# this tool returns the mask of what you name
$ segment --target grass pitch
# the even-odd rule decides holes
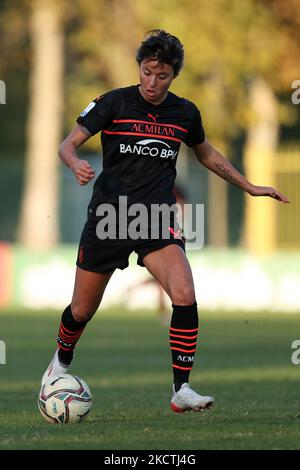
[[[88,327],[77,348],[75,360],[70,372],[82,377],[90,386],[93,396],[93,406],[89,416],[80,424],[59,426],[47,423],[39,414],[36,403],[41,376],[53,353],[61,312],[0,311],[0,339],[5,341],[7,350],[7,365],[0,365],[0,449],[74,449],[139,450],[264,449],[300,449],[300,366],[291,364],[292,342],[300,337],[300,318],[296,315],[261,313],[201,313],[198,350],[191,378],[191,386],[201,393],[216,396],[216,406],[209,412],[174,415],[169,406],[171,395],[171,357],[168,345],[168,328],[160,324],[154,313],[145,311],[127,312],[123,308],[98,312]]]

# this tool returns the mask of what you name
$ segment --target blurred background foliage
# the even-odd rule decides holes
[[[65,39],[65,127],[69,130],[81,108],[95,96],[110,89],[138,82],[138,71],[135,59],[136,49],[149,30],[155,27],[163,28],[180,38],[185,45],[185,68],[173,86],[174,92],[182,96],[187,96],[199,106],[203,113],[208,134],[217,140],[230,139],[246,128],[251,118],[247,104],[249,83],[253,77],[262,76],[277,95],[290,94],[292,81],[300,76],[300,3],[296,0],[231,0],[195,0],[155,0],[137,2],[133,0],[55,0],[61,10],[61,18]],[[8,119],[9,132],[1,132],[1,148],[22,149],[24,142],[24,121],[26,117],[26,103],[28,99],[28,81],[31,63],[31,51],[29,21],[32,5],[44,0],[2,0],[0,4],[0,35],[1,39],[0,76],[10,85],[8,89],[10,106],[14,112],[14,100],[18,103],[18,116],[14,116],[15,125]],[[293,126],[298,118],[298,108],[285,110],[282,105],[279,122]],[[90,140],[90,144],[96,150],[97,143]]]
[[[26,167],[32,147],[28,144],[32,130],[27,125],[33,114],[38,121],[38,113],[31,108],[34,94],[31,82],[36,59],[34,42],[39,43],[38,34],[33,34],[32,19],[39,9],[52,11],[58,29],[62,35],[61,47],[64,59],[61,84],[62,110],[57,124],[61,138],[70,131],[83,108],[95,97],[111,89],[138,83],[138,67],[135,60],[136,49],[148,31],[154,28],[163,28],[180,38],[185,48],[185,67],[172,86],[172,91],[195,102],[201,111],[207,136],[242,172],[245,168],[246,148],[254,148],[258,133],[252,132],[258,120],[254,96],[259,96],[262,109],[260,135],[270,126],[270,113],[263,109],[271,109],[272,134],[276,139],[265,138],[267,153],[285,144],[297,145],[299,138],[299,108],[291,103],[291,83],[300,77],[300,4],[298,0],[168,0],[19,0],[0,0],[0,77],[7,85],[7,104],[0,107],[1,126],[0,131],[0,154],[2,170],[6,171],[6,185],[15,186],[12,216],[5,212],[7,223],[0,231],[0,238],[11,240],[18,238],[26,244],[26,237],[21,238],[24,230],[24,204],[28,171]],[[245,240],[242,227],[245,216],[243,198],[236,188],[219,187],[217,192],[212,179],[203,172],[197,182],[191,176],[194,172],[189,153],[185,151],[182,161],[189,160],[178,176],[190,200],[206,203],[213,198],[227,200],[227,205],[214,209],[206,228],[207,241],[213,245],[243,244]],[[89,140],[83,150],[92,154],[99,151],[99,135]],[[49,54],[49,60],[45,66],[51,76],[54,63],[50,50],[45,50],[44,55]],[[59,235],[60,229],[52,240],[74,241],[75,237]],[[49,98],[42,101],[51,108],[51,89],[43,90]],[[14,165],[14,175],[19,172],[19,178],[10,181],[9,174]],[[7,193],[7,187],[3,181],[0,197]],[[216,218],[219,224],[218,237],[214,238]],[[204,190],[196,192],[200,181]],[[43,184],[51,184],[47,178]],[[61,212],[64,203],[61,197]],[[17,219],[20,227],[16,231]],[[42,82],[39,87],[46,87]]]

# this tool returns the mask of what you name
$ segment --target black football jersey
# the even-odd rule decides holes
[[[91,102],[78,118],[77,122],[87,128],[93,135],[102,130],[101,137],[103,152],[103,170],[94,184],[92,199],[89,206],[90,213],[94,211],[98,205],[104,202],[118,204],[120,196],[127,196],[127,204],[140,203],[147,205],[154,203],[159,204],[163,203],[172,204],[176,202],[173,192],[173,188],[176,175],[176,164],[181,142],[191,147],[204,141],[205,135],[199,110],[194,104],[186,99],[179,97],[169,91],[164,101],[158,105],[154,105],[144,99],[139,90],[139,85],[135,85],[110,91]]]

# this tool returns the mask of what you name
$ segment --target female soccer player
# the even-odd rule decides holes
[[[210,396],[202,396],[189,387],[189,375],[193,365],[198,333],[198,313],[191,267],[185,253],[185,240],[177,230],[176,217],[172,217],[166,222],[164,216],[154,223],[149,214],[159,203],[171,207],[176,201],[172,192],[176,175],[175,167],[181,141],[191,147],[200,163],[230,183],[234,184],[253,196],[268,196],[283,202],[289,202],[285,196],[272,187],[255,186],[245,179],[206,139],[200,112],[192,102],[177,96],[168,90],[182,68],[184,55],[183,46],[177,38],[162,30],[154,30],[141,44],[137,52],[136,59],[139,66],[140,84],[113,90],[93,100],[77,119],[77,124],[60,146],[59,155],[64,164],[71,168],[80,186],[88,183],[95,177],[95,172],[88,162],[79,158],[75,150],[96,133],[102,131],[103,161],[103,171],[95,182],[92,199],[88,207],[87,221],[83,229],[78,251],[76,276],[72,301],[62,314],[57,341],[58,347],[52,360],[42,379],[42,385],[49,378],[60,373],[66,373],[73,357],[73,350],[87,323],[98,309],[106,287],[115,269],[125,269],[128,265],[128,258],[133,249],[138,255],[137,264],[146,268],[157,280],[171,299],[173,309],[170,327],[170,346],[172,354],[173,382],[172,410],[177,413],[191,410],[199,411],[210,407],[215,400]],[[135,203],[149,211],[140,222],[144,225],[142,237],[137,238],[128,232],[124,237],[124,219],[131,223],[133,219]],[[104,218],[107,208],[113,208],[118,216],[123,211],[125,199],[128,218]],[[105,221],[109,225],[108,238],[103,237]],[[159,235],[153,236],[151,229],[158,227]]]

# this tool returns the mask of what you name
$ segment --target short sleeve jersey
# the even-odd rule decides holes
[[[103,170],[94,184],[93,194],[88,211],[93,212],[100,203],[109,203],[118,204],[120,196],[127,196],[127,204],[140,203],[147,205],[154,203],[166,203],[171,205],[176,201],[173,191],[174,182],[176,177],[176,164],[181,142],[191,147],[204,141],[205,135],[199,110],[193,103],[170,92],[162,103],[158,105],[154,105],[144,99],[139,90],[139,84],[129,87],[112,90],[92,101],[78,118],[77,122],[89,130],[93,135],[102,130],[101,137],[103,152]]]

